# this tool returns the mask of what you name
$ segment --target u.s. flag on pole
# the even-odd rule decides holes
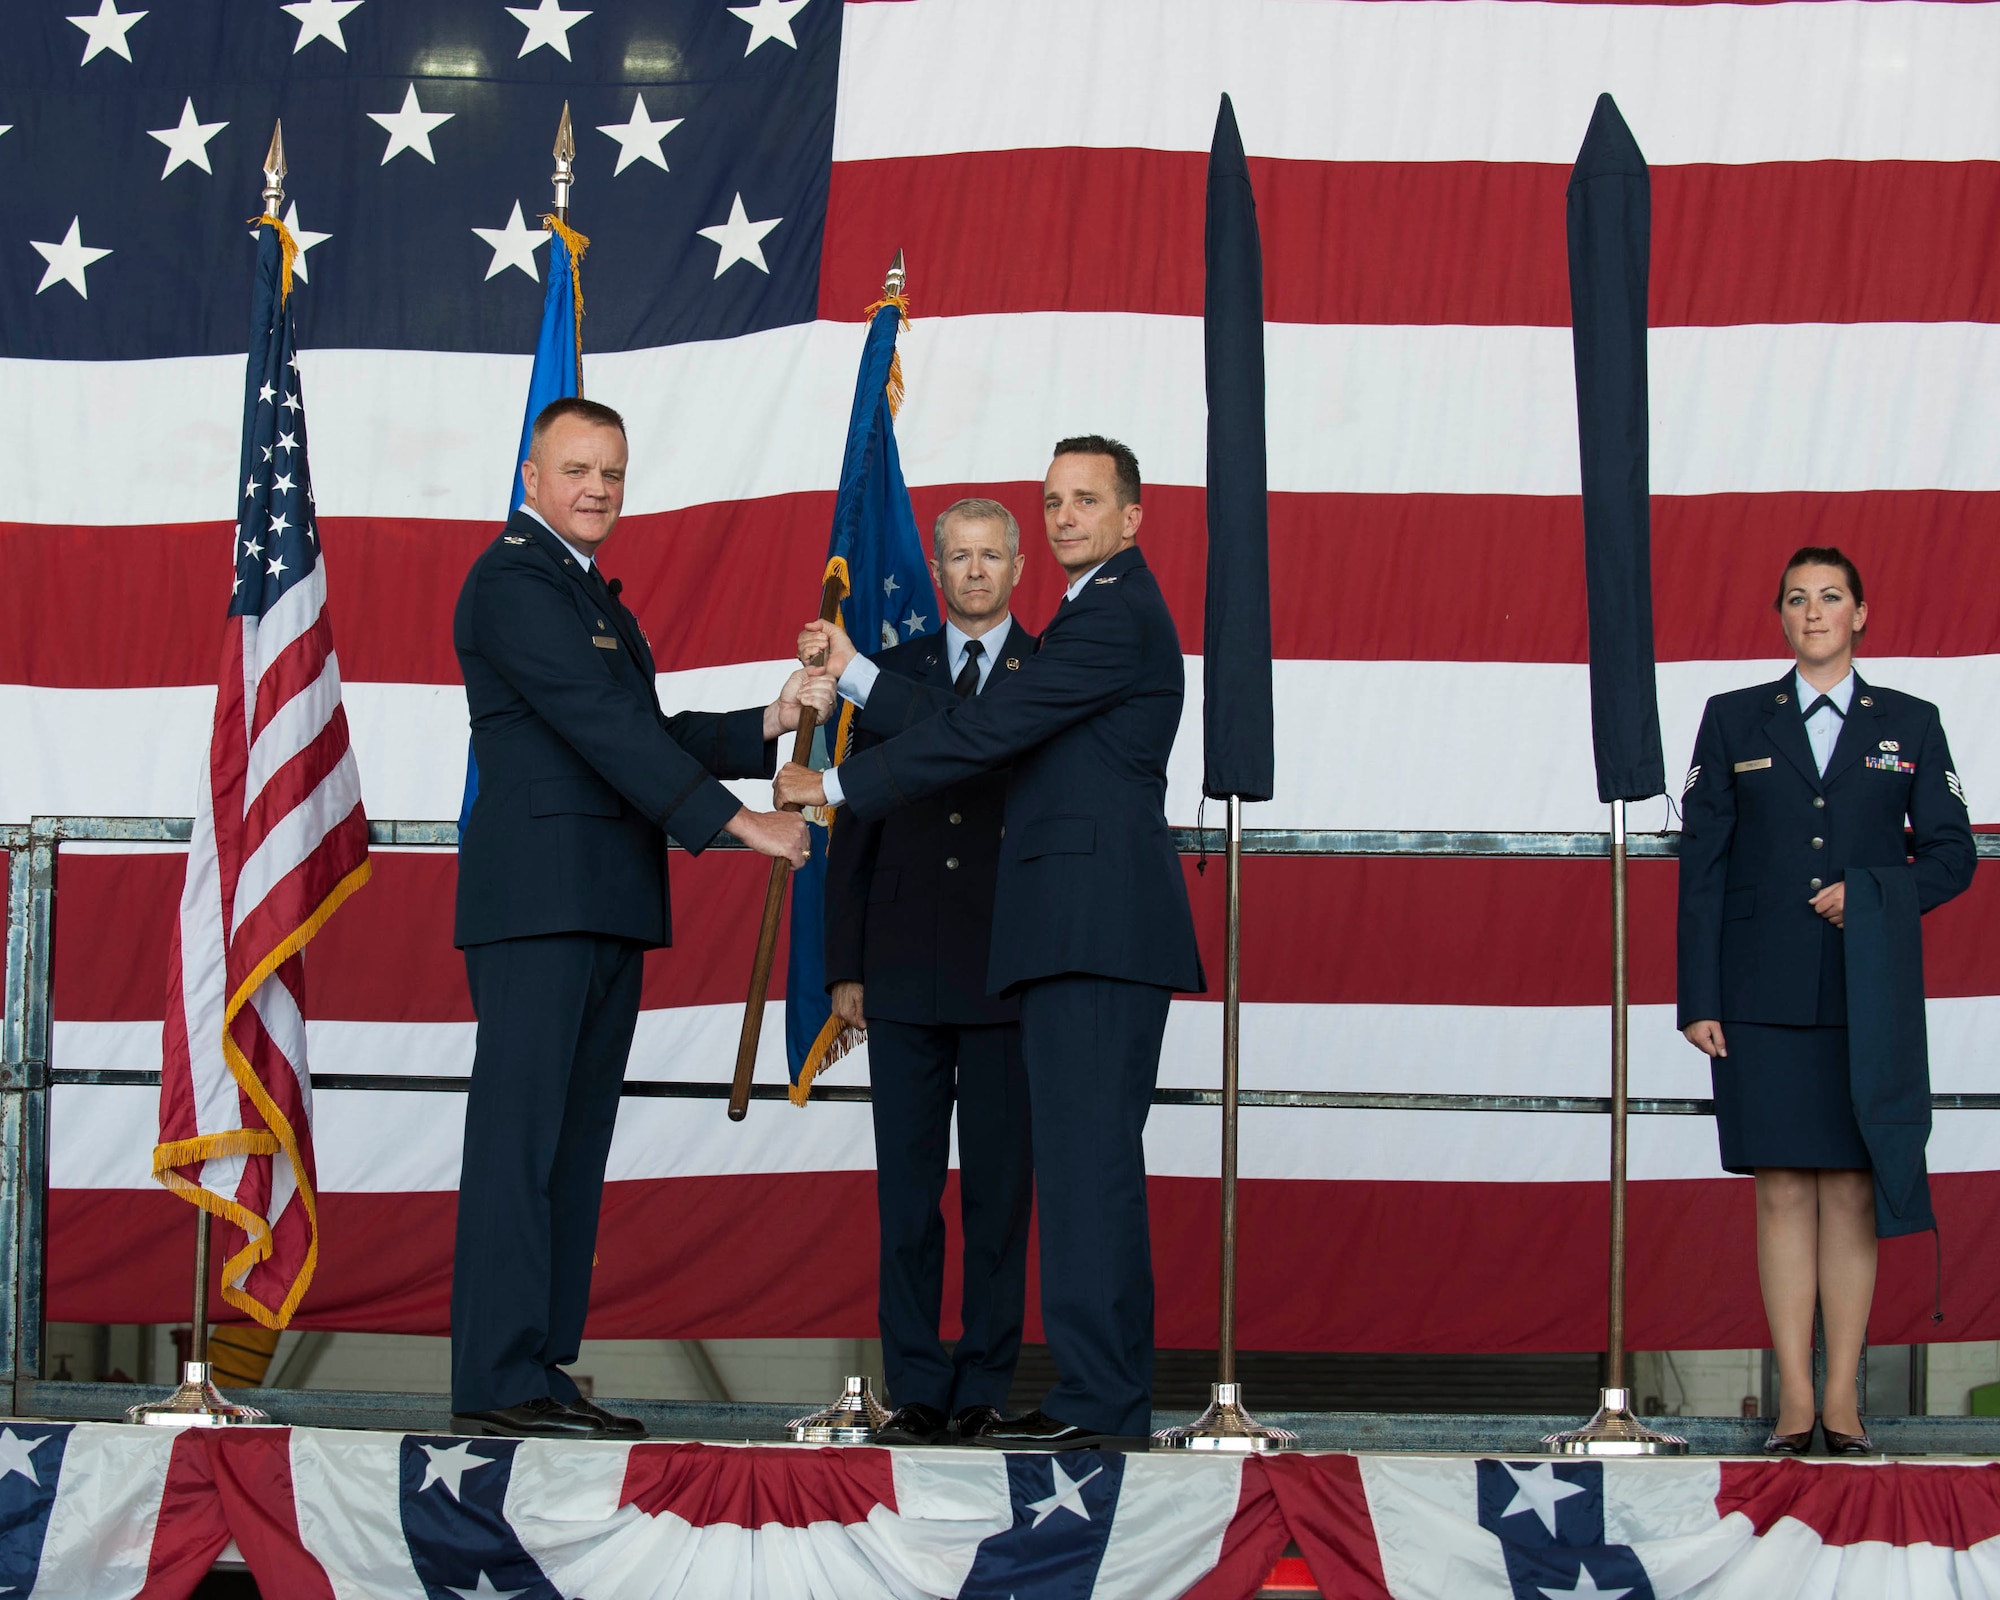
[[[284,1328],[312,1279],[319,1242],[301,951],[341,902],[369,878],[367,829],[334,652],[307,456],[305,415],[290,301],[296,246],[275,216],[261,218],[242,429],[241,489],[233,540],[234,583],[224,631],[208,763],[203,767],[170,965],[155,1178],[243,1231],[221,1273],[224,1298],[268,1327]]]

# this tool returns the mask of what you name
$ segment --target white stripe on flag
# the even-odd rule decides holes
[[[1505,0],[1380,4],[1373,0],[1215,5],[1209,0],[918,0],[917,4],[854,6],[845,15],[834,158],[847,161],[959,151],[1054,147],[1209,149],[1217,95],[1232,92],[1249,154],[1300,160],[1572,162],[1598,92],[1611,91],[1653,163],[1992,158],[2000,146],[2000,110],[1990,86],[2000,47],[2000,16],[1988,5],[1822,3],[1688,6],[1531,4]],[[1117,39],[1117,71],[1087,50],[1051,49],[1050,40]],[[968,96],[962,71],[940,70],[947,62],[977,73],[980,93]]]
[[[1276,798],[1245,809],[1246,827],[1603,831],[1607,813],[1596,800],[1590,741],[1588,671],[1581,663],[1287,660],[1274,666],[1278,751]],[[200,688],[77,690],[0,685],[0,749],[34,749],[36,761],[0,763],[0,816],[91,814],[169,816],[184,813],[189,790],[188,751],[205,738],[214,692]],[[375,817],[454,818],[462,794],[466,709],[459,685],[347,683],[342,688],[367,811]],[[2000,699],[2000,656],[1873,658],[1862,665],[1868,678],[1939,703],[1978,823],[2000,822],[2000,741],[1975,737]],[[1664,751],[1670,771],[1690,752],[1706,697],[1779,677],[1779,662],[1668,662],[1657,673]],[[785,662],[714,666],[660,676],[661,702],[673,710],[763,703],[784,680]],[[1176,825],[1193,825],[1201,793],[1201,659],[1189,656],[1182,728],[1169,768],[1168,816]],[[1631,807],[1634,832],[1668,825],[1664,798]],[[729,785],[747,804],[769,805],[769,784],[742,780]],[[1330,718],[1341,738],[1323,737]]]
[[[352,811],[361,798],[354,751],[350,747],[327,775],[304,800],[267,831],[261,843],[243,865],[238,880],[233,910],[238,928],[271,891],[318,849],[328,832]]]
[[[1663,494],[1923,488],[2000,489],[2000,456],[1958,442],[2000,432],[2000,325],[1858,323],[1662,328],[1650,335],[1653,491]],[[1578,479],[1570,335],[1565,327],[1269,325],[1270,487],[1293,491],[1576,494]],[[1008,483],[1040,476],[1052,438],[1065,429],[1111,426],[1137,450],[1149,483],[1201,484],[1206,464],[1200,319],[1116,313],[1037,313],[924,318],[900,344],[913,400],[898,420],[899,446],[909,483]],[[631,514],[835,487],[841,443],[823,424],[849,402],[859,325],[818,322],[727,340],[594,356],[592,390],[625,413],[634,439],[674,442],[672,467],[635,473],[625,508]],[[322,515],[495,520],[494,485],[509,476],[527,357],[351,350],[303,354],[315,373],[314,450]],[[214,485],[233,481],[233,394],[223,396],[205,357],[110,374],[95,364],[48,363],[33,375],[45,409],[119,431],[130,445],[105,458],[89,429],[0,430],[0,519],[61,524],[129,524],[137,507],[161,523],[232,517]],[[796,441],[784,451],[740,449],[751,433]],[[188,480],[189,457],[208,475]]]

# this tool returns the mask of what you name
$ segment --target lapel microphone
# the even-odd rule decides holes
[[[622,591],[622,580],[615,578],[609,578],[607,582],[608,593],[614,600],[618,598]]]

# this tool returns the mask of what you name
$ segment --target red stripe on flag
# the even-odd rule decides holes
[[[2000,1537],[2000,1466],[1807,1464],[1795,1461],[1724,1461],[1716,1504],[1718,1515],[1746,1515],[1760,1536],[1786,1518],[1811,1528],[1827,1546],[1847,1546],[1867,1542],[1903,1547],[1922,1544],[1959,1552]]]
[[[149,1557],[146,1580],[134,1600],[186,1600],[212,1567],[230,1538],[230,1529],[214,1487],[211,1453],[199,1429],[186,1429],[174,1441]],[[184,1203],[162,1194],[158,1198],[167,1200],[185,1229],[187,1213]]]
[[[846,162],[833,166],[818,315],[847,321],[876,296],[882,265],[899,247],[922,266],[915,305],[920,316],[1071,311],[1202,315],[1205,152],[1058,147]],[[1652,167],[1653,245],[1649,323],[1655,327],[1814,322],[2000,321],[2000,276],[1989,271],[1990,241],[2000,229],[2000,162],[1822,161]],[[1569,308],[1564,212],[1568,165],[1500,162],[1345,162],[1251,158],[1265,266],[1265,317],[1274,323],[1568,326]],[[1143,251],[1074,249],[1081,217],[1106,236],[1146,240]],[[988,235],[994,215],[1009,218],[1004,249],[965,249],[966,241]],[[1475,241],[1471,255],[1439,240]]]
[[[799,1530],[821,1523],[861,1524],[876,1507],[896,1511],[892,1458],[886,1450],[862,1448],[831,1448],[809,1452],[769,1448],[725,1448],[702,1444],[641,1443],[630,1447],[620,1505],[635,1505],[649,1516],[672,1515],[698,1528],[724,1523],[753,1530],[773,1524]]]
[[[1436,1182],[1245,1180],[1242,1185],[1241,1347],[1279,1350],[1588,1351],[1603,1341],[1606,1184],[1454,1183],[1442,1172]],[[622,1181],[606,1184],[589,1338],[873,1337],[876,1330],[876,1175],[855,1171]],[[1636,1349],[1753,1348],[1767,1333],[1756,1281],[1753,1186],[1748,1179],[1642,1180],[1631,1185],[1631,1339]],[[441,1335],[448,1331],[455,1193],[322,1194],[321,1262],[297,1326]],[[53,1190],[49,1201],[49,1319],[99,1323],[169,1322],[185,1315],[187,1212],[165,1192]],[[1943,1173],[1931,1179],[1945,1249],[1946,1324],[1932,1326],[1932,1242],[1924,1236],[1885,1243],[1869,1338],[1879,1344],[2000,1337],[2000,1294],[1985,1242],[2000,1231],[2000,1173]],[[1153,1177],[1148,1187],[1154,1258],[1176,1266],[1160,1280],[1156,1335],[1162,1348],[1213,1348],[1219,1187],[1213,1180]],[[956,1286],[960,1253],[955,1175],[944,1198],[949,1244],[945,1282]],[[1030,1249],[1030,1339],[1042,1338],[1034,1250]],[[1524,1272],[1522,1261],[1576,1263],[1564,1273]],[[957,1335],[956,1287],[945,1303],[946,1337]],[[1496,1116],[1495,1138],[1525,1137]]]
[[[1290,1455],[1254,1462],[1268,1478],[1284,1518],[1323,1593],[1347,1600],[1393,1600],[1383,1569],[1358,1458],[1351,1455]]]
[[[207,1435],[191,1430],[208,1448],[209,1470],[230,1532],[249,1567],[261,1595],[289,1600],[335,1600],[335,1590],[319,1561],[304,1548],[298,1522],[290,1453],[290,1429],[225,1429]]]
[[[1268,1002],[1428,1005],[1576,1005],[1608,1003],[1608,869],[1602,860],[1278,858],[1252,856],[1245,861],[1245,999]],[[311,957],[313,1015],[326,1019],[391,1022],[471,1021],[462,960],[450,943],[455,856],[442,852],[378,854],[370,894],[358,897],[320,934]],[[159,996],[145,978],[164,959],[177,905],[182,857],[171,855],[67,855],[59,868],[63,915],[57,919],[55,1015],[65,1021],[152,1020],[160,1011]],[[741,1003],[743,969],[754,944],[763,868],[747,854],[712,852],[699,858],[671,857],[676,921],[702,936],[646,957],[644,1008]],[[1925,918],[1926,988],[1933,998],[2000,994],[2000,872],[1977,873],[1970,891]],[[1641,1004],[1672,1002],[1676,873],[1670,862],[1639,858],[1631,867],[1632,1000]],[[1222,875],[1197,874],[1184,862],[1207,970],[1221,972]],[[1497,927],[1513,928],[1520,937],[1493,939]]]
[[[1266,1476],[1254,1459],[1245,1461],[1240,1475],[1236,1510],[1225,1529],[1215,1565],[1185,1592],[1184,1600],[1238,1600],[1269,1588],[1276,1569],[1287,1564],[1279,1559],[1292,1539]]]
[[[1279,493],[1271,497],[1274,650],[1280,658],[1583,663],[1586,658],[1579,499],[1561,496]],[[1784,650],[1769,604],[1785,559],[1802,544],[1837,544],[1858,559],[1871,589],[1871,654],[1946,656],[2000,652],[2000,620],[1966,577],[2000,541],[2000,493],[1925,490],[1654,497],[1655,643],[1660,660],[1770,659]],[[214,665],[158,591],[175,592],[213,561],[202,527],[34,529],[0,524],[0,681],[83,689],[212,683]],[[813,597],[782,585],[718,586],[712,576],[751,547],[773,571],[816,571],[834,496],[816,491],[631,516],[606,552],[666,671],[784,658]],[[320,526],[342,557],[329,583],[345,618],[340,660],[346,682],[459,683],[450,616],[463,576],[497,531],[490,523],[327,518]],[[1141,543],[1173,609],[1185,650],[1200,650],[1205,561],[1205,491],[1195,486],[1151,485]],[[1014,609],[1033,628],[1051,616],[1063,585],[1040,534],[1040,481],[922,486],[911,494],[921,527],[965,495],[996,497],[1020,519],[1029,560]],[[103,631],[48,628],[41,620],[64,607],[83,551],[102,574],[92,593]],[[121,641],[113,653],[97,647],[107,633]]]

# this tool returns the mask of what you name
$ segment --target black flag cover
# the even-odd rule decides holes
[[[1254,198],[1231,100],[1222,96],[1208,170],[1205,242],[1205,326],[1208,560],[1204,636],[1204,795],[1268,800],[1273,794],[1274,766],[1261,249]]]
[[[1567,190],[1567,230],[1585,541],[1593,743],[1600,801],[1635,800],[1663,793],[1665,782],[1655,685],[1649,531],[1649,425],[1646,345],[1650,239],[1650,185],[1647,164],[1610,94],[1600,94]]]

